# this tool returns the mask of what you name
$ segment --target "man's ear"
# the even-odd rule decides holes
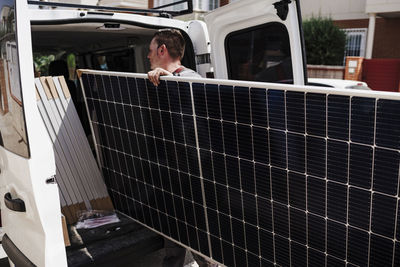
[[[160,46],[160,51],[161,55],[164,55],[166,53],[167,49],[165,45],[166,44],[164,44]]]

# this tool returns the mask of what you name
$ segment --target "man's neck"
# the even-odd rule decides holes
[[[171,62],[167,64],[166,63],[164,69],[168,71],[169,72],[173,73],[174,71],[182,66],[180,60],[176,60],[178,61]]]

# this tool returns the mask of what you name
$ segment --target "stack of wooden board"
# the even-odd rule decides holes
[[[37,105],[48,132],[53,144],[56,166],[56,180],[59,186],[60,196],[62,211],[65,216],[68,223],[74,223],[78,220],[79,211],[91,209],[108,210],[113,210],[113,206],[110,199],[100,171],[92,152],[66,83],[64,77],[41,77],[35,79],[35,83],[37,95]]]

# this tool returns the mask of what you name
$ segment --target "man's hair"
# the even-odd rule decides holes
[[[177,59],[182,59],[185,49],[185,40],[183,36],[179,30],[171,29],[162,29],[158,31],[153,35],[153,38],[159,47],[164,44],[168,50],[169,54],[174,60]]]

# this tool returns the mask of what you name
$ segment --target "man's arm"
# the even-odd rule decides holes
[[[155,69],[149,72],[148,73],[148,77],[150,81],[151,82],[156,86],[158,86],[160,83],[160,76],[164,76],[173,75],[173,74],[164,69],[160,68],[155,68]]]

